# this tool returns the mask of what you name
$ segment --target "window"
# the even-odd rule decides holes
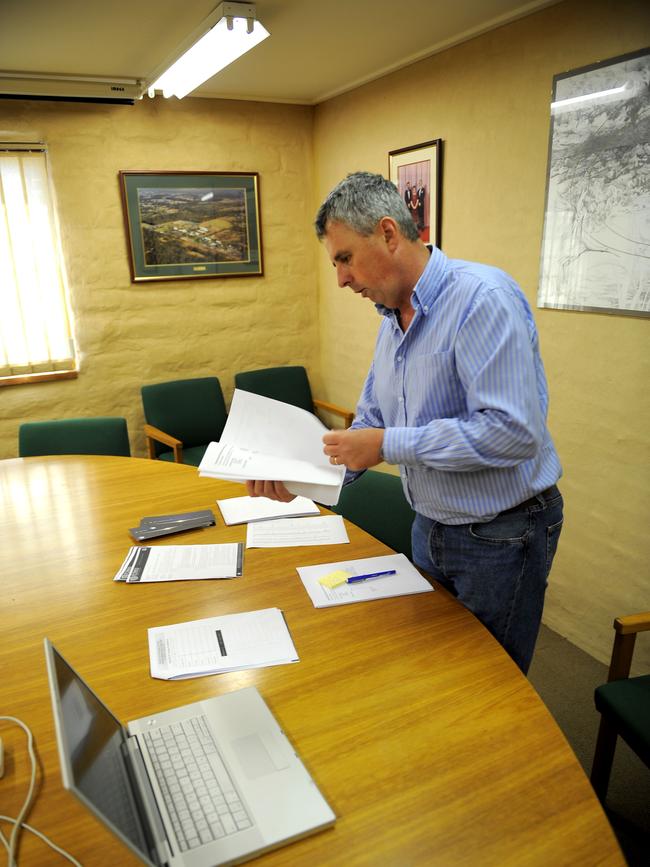
[[[52,191],[50,182],[46,147],[41,144],[0,144],[0,385],[76,376],[76,360],[64,268]]]

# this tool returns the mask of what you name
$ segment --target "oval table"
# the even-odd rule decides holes
[[[615,837],[575,756],[532,686],[479,622],[440,587],[437,592],[315,610],[294,567],[388,553],[387,547],[349,523],[350,546],[334,546],[246,550],[241,579],[126,585],[111,580],[132,542],[128,532],[143,516],[213,508],[217,525],[156,541],[151,544],[196,544],[245,540],[246,526],[225,527],[215,500],[244,494],[243,486],[199,477],[196,468],[150,460],[99,456],[60,456],[0,461],[0,533],[2,557],[1,713],[20,717],[33,731],[42,766],[38,796],[28,821],[89,867],[137,864],[137,859],[61,786],[42,644],[47,635],[122,721],[245,686],[257,686],[338,816],[335,827],[260,857],[256,862],[265,865],[394,865],[400,867],[415,865],[541,865],[625,865]],[[275,606],[283,610],[301,662],[169,683],[149,677],[147,627]],[[7,753],[4,779],[0,780],[0,813],[17,816],[27,788],[29,769],[23,733],[0,722]],[[46,867],[65,862],[25,830],[20,847],[20,867]]]

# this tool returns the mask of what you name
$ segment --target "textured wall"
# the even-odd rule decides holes
[[[535,306],[543,220],[552,75],[644,47],[650,32],[648,3],[632,0],[611,4],[603,0],[572,0],[547,9],[416,64],[317,107],[315,129],[317,202],[346,173],[360,169],[388,173],[388,151],[441,137],[445,142],[442,193],[442,248],[448,255],[496,264],[513,274]],[[546,623],[603,661],[609,657],[613,616],[648,609],[650,582],[648,434],[650,427],[648,321],[627,317],[553,310],[535,310],[551,394],[550,424],[564,467],[565,527],[551,581],[545,612]],[[333,270],[322,250],[319,261],[321,290],[320,301],[321,355],[329,399],[350,405],[355,403],[370,361],[379,320],[371,304],[336,286]],[[639,641],[639,661],[650,662],[650,642]]]
[[[318,383],[317,291],[315,269],[315,245],[311,234],[312,146],[312,108],[197,99],[166,101],[159,97],[129,106],[116,106],[0,100],[0,129],[36,134],[48,142],[60,218],[64,252],[76,321],[76,336],[81,355],[81,372],[76,380],[0,388],[0,458],[17,456],[17,429],[20,421],[88,415],[123,415],[127,418],[134,455],[144,455],[143,421],[139,389],[143,383],[195,376],[218,375],[228,401],[237,369],[301,362]],[[118,180],[119,170],[257,171],[260,175],[261,217],[265,275],[131,284]]]

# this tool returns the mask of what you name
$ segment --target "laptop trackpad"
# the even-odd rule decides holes
[[[259,734],[255,733],[232,741],[231,745],[245,773],[249,779],[255,779],[275,772],[289,766],[289,762],[283,755],[281,748],[271,732],[264,732]]]

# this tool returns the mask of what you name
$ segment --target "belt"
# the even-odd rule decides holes
[[[502,511],[500,514],[506,514],[524,510],[529,507],[540,505],[540,498],[545,502],[560,495],[560,491],[556,485],[554,485],[541,492],[531,497],[525,501],[513,507]]]

